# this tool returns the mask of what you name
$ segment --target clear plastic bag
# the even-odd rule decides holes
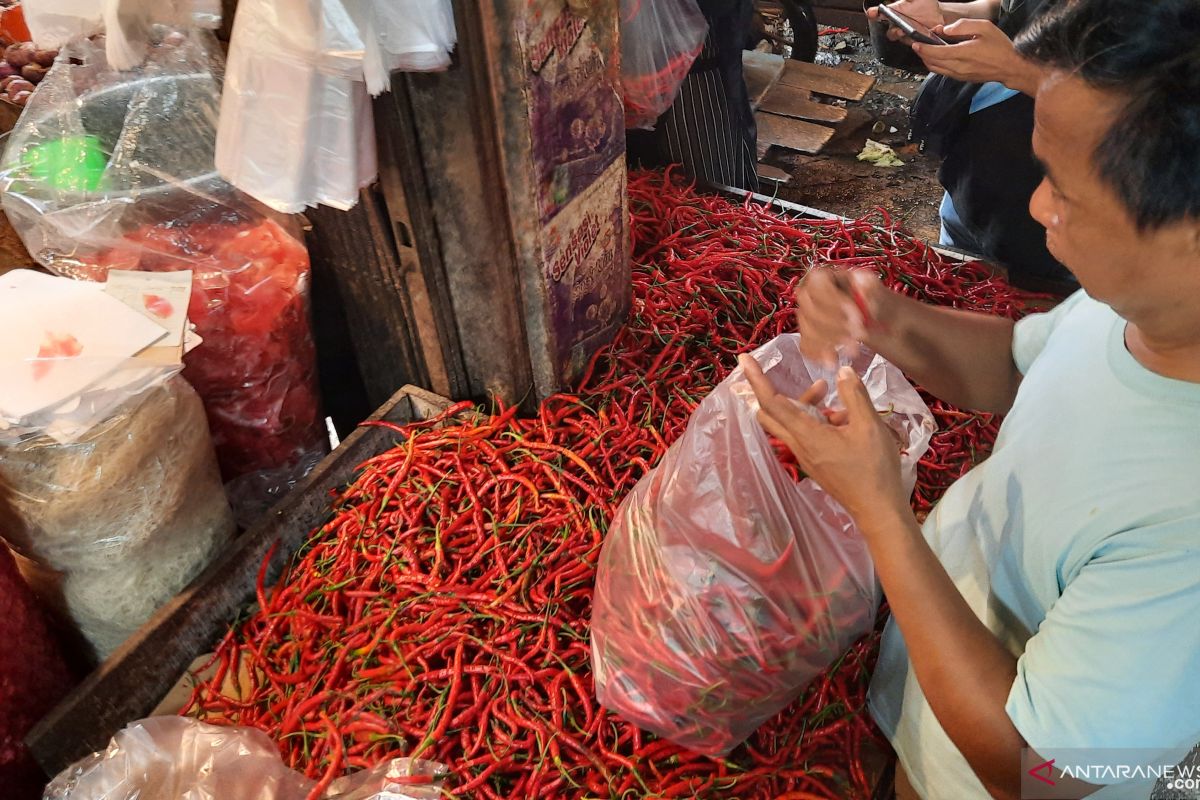
[[[63,443],[42,435],[0,447],[0,533],[17,554],[25,577],[44,600],[72,621],[102,660],[217,557],[234,532],[234,522],[218,473],[202,405],[187,381],[177,376],[130,399],[103,422],[73,442]]]
[[[600,556],[592,617],[592,660],[599,702],[633,723],[702,754],[724,755],[795,698],[805,685],[872,626],[880,597],[870,554],[846,512],[809,478],[798,482],[786,471],[756,417],[757,403],[739,367],[698,406],[681,438],[670,447],[659,464],[637,484],[618,509]],[[902,470],[910,489],[934,428],[931,414],[901,372],[878,356],[864,353],[852,361],[902,446]],[[797,397],[814,382],[818,368],[800,355],[798,334],[779,336],[753,353],[778,390]]]
[[[183,717],[165,716],[136,721],[117,733],[106,751],[89,756],[60,773],[45,790],[44,800],[319,800],[436,800],[442,797],[441,785],[446,769],[436,762],[400,758],[334,781],[325,792],[314,798],[316,782],[287,768],[270,738],[258,729],[214,726]]]
[[[301,239],[218,176],[213,161],[222,69],[218,42],[203,30],[182,31],[155,27],[146,60],[134,70],[115,71],[105,61],[104,42],[78,41],[63,50],[11,134],[0,169],[4,209],[32,256],[55,273],[80,279],[104,280],[110,269],[194,272],[189,315],[204,343],[185,356],[185,374],[204,402],[223,475],[229,481],[251,474],[255,482],[284,488],[297,479],[296,472],[328,447],[319,407],[314,350],[308,314],[309,258]]]
[[[621,86],[627,128],[652,128],[658,117],[670,107],[683,81],[701,50],[709,27],[695,0],[620,0]]]
[[[153,40],[155,25],[167,25],[181,27],[195,26],[212,29],[220,28],[221,12],[219,0],[103,0],[104,7],[103,18],[106,37],[106,57],[111,66],[120,71],[135,68],[144,60]]]

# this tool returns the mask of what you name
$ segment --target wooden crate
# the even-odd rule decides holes
[[[105,748],[113,734],[133,720],[148,717],[197,656],[211,650],[239,613],[253,601],[257,573],[272,544],[279,542],[269,564],[268,581],[276,580],[287,560],[313,529],[327,520],[330,490],[348,482],[359,463],[390,446],[397,436],[393,430],[375,426],[358,428],[258,524],[235,540],[224,554],[173,600],[164,607],[35,726],[26,739],[38,763],[52,776],[79,758]],[[451,404],[445,398],[412,386],[402,387],[369,419],[403,423],[431,418]]]

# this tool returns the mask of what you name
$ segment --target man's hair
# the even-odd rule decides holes
[[[1143,231],[1181,220],[1200,219],[1200,0],[1067,0],[1037,19],[1016,39],[1017,52],[1037,63],[1071,73],[1094,88],[1119,94],[1127,101],[1092,156],[1102,178],[1111,186]]]

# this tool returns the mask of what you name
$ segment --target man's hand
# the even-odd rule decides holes
[[[798,330],[801,335],[801,350],[809,357],[832,367],[838,364],[837,349],[841,345],[851,346],[866,339],[872,325],[878,327],[885,295],[890,294],[873,271],[861,270],[848,272],[829,269],[813,269],[805,277],[796,291],[796,302]]]
[[[1040,79],[1040,70],[1017,54],[1012,42],[1002,30],[989,20],[962,19],[934,30],[946,38],[959,41],[944,46],[915,43],[911,46],[932,72],[970,83],[1001,82],[1010,88],[1034,96]]]
[[[910,514],[901,479],[898,447],[895,438],[874,407],[865,386],[851,367],[842,367],[838,374],[838,391],[845,408],[845,415],[834,418],[832,425],[805,408],[825,394],[824,381],[819,381],[799,400],[780,395],[752,357],[743,354],[738,360],[760,404],[759,420],[766,430],[784,442],[795,455],[804,472],[841,504],[862,529],[874,529],[868,522],[878,513],[894,513],[899,508]]]

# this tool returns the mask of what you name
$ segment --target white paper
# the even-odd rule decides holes
[[[166,329],[103,292],[103,285],[50,276],[27,270],[17,270],[0,277],[0,414],[16,421],[47,408],[58,406],[122,367],[135,354],[167,336]]]

